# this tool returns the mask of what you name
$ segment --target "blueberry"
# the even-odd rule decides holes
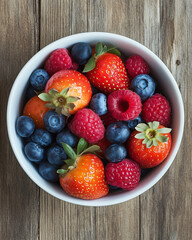
[[[99,116],[104,115],[106,114],[108,110],[107,109],[107,99],[106,95],[105,95],[102,93],[98,93],[94,95],[93,96],[91,99],[90,106],[93,111],[99,115]]]
[[[40,146],[45,147],[49,146],[52,142],[52,135],[47,131],[43,129],[36,129],[32,136],[31,137],[31,141],[32,141],[39,144]]]
[[[38,144],[33,142],[30,142],[26,144],[24,148],[24,151],[28,159],[33,162],[37,163],[41,162],[44,158],[45,152],[43,148]]]
[[[72,133],[69,129],[65,128],[67,129],[62,130],[61,132],[57,134],[56,139],[57,144],[62,147],[62,142],[66,143],[67,144],[72,147],[75,147],[78,141],[78,137]]]
[[[156,84],[153,78],[146,74],[141,74],[137,76],[132,80],[130,88],[137,93],[140,97],[142,101],[143,101],[150,97],[154,94],[156,86]]]
[[[54,110],[51,110],[47,112],[46,113],[44,116],[44,123],[45,127],[49,132],[53,133],[57,133],[61,131],[65,126],[65,116],[61,114],[60,115],[55,112]]]
[[[116,122],[111,124],[107,127],[106,132],[106,138],[112,143],[122,143],[126,142],[126,141],[128,138],[130,134],[130,131],[127,125],[123,122]]]
[[[143,123],[145,121],[140,117],[142,116],[138,116],[138,117],[132,120],[126,121],[127,125],[131,130],[135,130],[135,128],[139,123]]]
[[[20,136],[26,138],[24,137],[28,137],[32,135],[35,129],[35,124],[34,122],[30,117],[26,116],[21,116],[17,118],[16,123],[16,130],[19,135]]]
[[[39,166],[39,172],[42,177],[46,180],[52,182],[57,182],[59,178],[59,177],[57,173],[57,167],[53,165],[48,162],[42,162]]]
[[[127,155],[127,151],[126,149],[123,145],[119,144],[113,144],[109,146],[108,146],[105,151],[105,155],[106,159],[110,162],[118,162],[124,159],[124,157],[125,159]]]
[[[49,76],[47,72],[43,69],[35,69],[37,70],[33,71],[29,78],[29,81],[31,85],[34,89],[34,90],[41,91],[45,89],[46,84],[50,77]]]
[[[31,87],[33,86],[29,85],[26,90],[25,96],[25,100],[26,102],[30,99],[36,95],[35,90]]]
[[[53,144],[47,151],[47,159],[50,164],[56,165],[60,166],[64,164],[63,160],[67,159],[67,156],[63,148],[55,144]]]
[[[73,61],[79,64],[79,65],[83,65],[83,64],[87,63],[88,59],[90,58],[92,54],[92,50],[91,46],[87,43],[83,42],[80,42],[76,44],[72,47],[71,54]]]

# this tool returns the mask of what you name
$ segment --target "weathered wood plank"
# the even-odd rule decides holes
[[[8,138],[6,130],[6,110],[8,95],[15,78],[22,67],[38,50],[38,45],[39,37],[38,33],[39,27],[39,14],[38,1],[34,0],[34,1],[1,0],[0,5],[0,29],[1,33],[0,42],[0,92],[0,100],[1,104],[0,113],[0,123],[1,127],[0,136],[0,157],[1,161],[0,174],[0,239],[20,240],[33,239],[38,239],[39,206],[39,189],[27,176],[21,168],[13,154]]]
[[[145,2],[145,15],[147,30],[145,34],[145,44],[149,46],[164,62],[172,72],[177,82],[182,94],[185,110],[185,130],[183,139],[180,150],[170,169],[165,175],[162,180],[158,183],[150,190],[141,196],[141,240],[150,239],[157,240],[165,239],[174,240],[181,239],[186,240],[191,239],[192,225],[191,226],[192,216],[191,203],[192,201],[191,188],[192,172],[191,157],[192,153],[189,145],[192,141],[191,134],[187,133],[191,127],[191,111],[192,109],[190,96],[191,82],[191,77],[192,71],[189,63],[192,55],[191,43],[192,39],[192,24],[191,17],[192,5],[190,0],[182,1],[155,1],[154,5],[150,0]]]
[[[92,206],[90,208],[67,203],[54,198],[41,190],[40,195],[40,239],[47,239],[51,240],[60,239],[81,240],[94,239],[95,231],[95,210]],[[62,37],[72,34],[80,32],[87,32],[87,1],[50,1],[52,0],[46,1],[41,0],[41,39],[40,44],[41,48],[47,44]]]

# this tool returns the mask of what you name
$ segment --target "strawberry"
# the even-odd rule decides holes
[[[136,130],[132,132],[129,138],[127,143],[127,147],[128,153],[131,159],[135,160],[139,164],[141,168],[150,168],[154,167],[158,165],[163,161],[164,161],[168,154],[170,150],[171,146],[171,136],[170,132],[171,130],[170,128],[166,128],[163,126],[158,124],[160,123],[155,121],[153,122],[149,122],[148,124],[142,123],[138,124],[135,128]]]
[[[50,110],[50,109],[46,107],[46,102],[42,101],[38,96],[33,96],[25,105],[23,111],[23,115],[25,115],[31,117],[34,121],[37,129],[38,128],[45,128],[44,125],[43,119],[46,112]]]
[[[96,199],[107,195],[109,190],[106,181],[105,182],[104,167],[102,161],[94,154],[90,152],[98,150],[100,146],[93,145],[87,148],[87,143],[82,137],[79,141],[77,148],[77,155],[74,151],[69,145],[63,143],[63,147],[70,159],[65,160],[68,166],[64,165],[63,168],[57,171],[60,175],[59,181],[61,186],[66,193],[72,196],[83,199]]]
[[[58,114],[62,113],[63,115],[70,116],[70,114],[74,114],[76,112],[80,109],[85,107],[88,105],[91,98],[92,94],[91,86],[88,80],[84,75],[79,72],[75,70],[63,70],[54,74],[48,81],[45,88],[45,93],[42,93],[38,96],[43,100],[48,102],[50,103],[45,106],[55,109]]]
[[[89,60],[85,66],[84,70],[82,71],[87,73],[87,76],[92,85],[94,86],[103,92],[108,93],[110,93],[116,90],[123,89],[128,89],[129,85],[129,79],[124,65],[120,57],[120,53],[117,49],[113,47],[111,48],[107,48],[107,46],[102,47],[102,43],[98,43],[95,48],[95,53]]]

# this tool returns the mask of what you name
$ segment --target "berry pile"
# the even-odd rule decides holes
[[[34,70],[29,78],[29,84],[25,94],[26,103],[23,109],[23,114],[16,119],[16,131],[23,140],[24,146],[24,152],[28,160],[35,164],[42,178],[51,182],[59,182],[64,191],[68,194],[81,199],[95,199],[100,198],[117,189],[131,190],[135,188],[143,176],[142,172],[148,172],[148,169],[156,166],[166,159],[171,147],[171,131],[170,127],[171,121],[171,106],[165,96],[157,92],[157,83],[150,73],[150,68],[145,60],[141,56],[135,55],[129,56],[125,62],[122,61],[120,52],[114,47],[106,47],[101,42],[92,47],[88,43],[80,42],[72,46],[71,50],[63,48],[54,50],[45,62],[43,68]]]

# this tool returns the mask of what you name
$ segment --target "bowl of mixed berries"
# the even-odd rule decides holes
[[[12,148],[20,164],[28,176],[40,187],[52,195],[62,200],[77,204],[91,206],[102,206],[120,203],[138,196],[154,185],[164,174],[168,169],[173,161],[179,148],[183,132],[184,118],[183,102],[175,80],[167,68],[157,56],[144,46],[135,41],[119,35],[107,33],[82,33],[60,39],[48,45],[31,58],[20,72],[14,83],[8,100],[7,119],[8,133]]]

